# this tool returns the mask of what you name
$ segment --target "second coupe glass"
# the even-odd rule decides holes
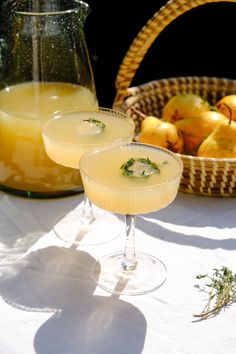
[[[82,155],[93,148],[98,147],[103,147],[131,142],[133,138],[135,126],[133,120],[127,115],[119,111],[105,108],[101,108],[93,111],[63,111],[53,114],[49,118],[43,125],[42,134],[46,152],[51,159],[58,164],[76,169],[79,169],[79,162]],[[91,203],[85,194],[83,209],[80,206],[66,215],[55,225],[54,230],[57,235],[62,239],[72,244],[89,245],[94,245],[104,243],[113,239],[119,235],[121,230],[121,224],[119,219],[114,214],[106,212],[97,208],[92,208]]]

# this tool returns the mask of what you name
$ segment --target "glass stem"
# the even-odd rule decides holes
[[[94,214],[93,216],[92,204],[91,202],[86,195],[85,193],[84,195],[84,202],[82,214],[81,219],[82,223],[86,225],[90,225],[95,219]]]
[[[125,218],[126,238],[124,254],[123,260],[121,265],[123,270],[126,271],[131,271],[135,269],[136,269],[137,263],[135,252],[135,216],[133,215],[126,215]]]

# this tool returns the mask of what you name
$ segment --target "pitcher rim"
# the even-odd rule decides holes
[[[86,10],[88,10],[90,9],[90,5],[87,3],[83,1],[78,0],[74,0],[75,7],[66,10],[58,11],[47,11],[43,12],[31,11],[19,11],[17,10],[13,11],[14,14],[28,16],[51,16],[67,14],[74,13],[78,11],[80,7],[75,5],[83,5]]]

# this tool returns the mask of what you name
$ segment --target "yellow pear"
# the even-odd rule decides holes
[[[169,100],[165,105],[162,112],[162,118],[167,121],[173,123],[177,121],[182,119],[191,118],[205,111],[210,111],[210,104],[200,96],[196,94],[190,93],[185,94],[178,94],[169,99]]]
[[[229,121],[227,117],[220,113],[215,111],[205,111],[194,117],[177,121],[175,124],[182,134],[184,142],[184,154],[196,155],[198,150],[199,146],[202,142],[214,129],[219,122],[223,120]]]
[[[227,95],[217,102],[216,107],[217,108],[219,112],[223,113],[223,114],[232,120],[236,121],[236,95],[234,94],[230,94],[232,95]]]
[[[228,120],[222,120],[218,124],[213,131],[202,143],[199,148],[198,152],[198,156],[203,157],[227,158],[236,158],[236,122]]]
[[[166,148],[174,152],[179,153],[183,152],[183,140],[182,135],[179,131],[177,127],[173,124],[152,116],[148,116],[143,119],[141,126],[141,130],[138,137],[138,141],[144,143],[155,145]]]

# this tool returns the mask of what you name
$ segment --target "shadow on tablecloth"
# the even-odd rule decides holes
[[[61,217],[65,215],[75,208],[83,199],[82,195],[66,198],[48,199],[30,199],[12,196],[12,195],[0,192],[0,270],[8,264],[10,264],[26,253],[28,249],[36,243],[41,237],[49,232]]]
[[[47,312],[52,313],[51,317],[33,334],[35,351],[38,354],[121,354],[141,354],[144,344],[147,324],[144,316],[135,306],[120,299],[116,295],[101,296],[93,295],[96,285],[92,278],[92,270],[95,259],[85,252],[61,247],[51,246],[33,252],[12,265],[6,268],[0,281],[0,294],[7,303],[24,311],[35,311],[37,317],[37,312]],[[29,327],[29,333],[33,331]]]
[[[235,198],[221,198],[198,196],[193,196],[189,194],[179,193],[176,199],[167,207],[159,211],[138,217],[136,225],[139,229],[152,237],[161,239],[167,242],[194,247],[202,249],[215,249],[236,250],[236,225],[235,221],[236,207],[236,202]]]

